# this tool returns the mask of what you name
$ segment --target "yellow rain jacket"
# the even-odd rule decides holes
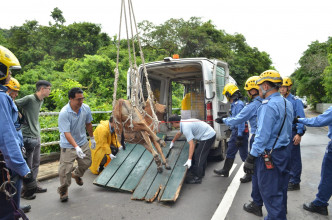
[[[109,156],[112,152],[110,146],[112,145],[118,148],[122,145],[118,142],[116,133],[114,131],[111,135],[110,129],[109,122],[108,120],[102,120],[93,133],[95,138],[96,143],[96,147],[95,150],[91,149],[91,153],[92,161],[90,168],[89,168],[93,174],[99,174],[98,170],[100,164],[102,160],[105,155],[107,156],[107,162],[104,166],[106,167],[111,160]]]

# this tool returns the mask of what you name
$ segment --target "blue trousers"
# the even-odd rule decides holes
[[[332,193],[332,142],[331,140],[328,144],[323,160],[322,164],[321,173],[321,179],[318,188],[318,192],[316,195],[316,199],[312,202],[317,206],[329,206],[328,201],[330,200]]]
[[[0,192],[0,220],[13,220],[14,218],[14,211],[15,211],[10,201],[6,199],[6,195],[4,193]],[[20,208],[20,196],[21,194],[22,180],[15,174],[11,176],[12,180],[15,180],[15,184],[14,184],[17,190],[17,192],[13,198],[18,208],[19,206]],[[1,185],[3,182],[3,180],[1,178],[0,183]],[[2,174],[1,177],[2,178]]]
[[[296,134],[296,132],[294,129],[292,132],[292,139],[289,144],[288,147],[288,148],[291,152],[291,163],[290,178],[289,182],[294,183],[292,184],[297,184],[301,182],[302,165],[301,156],[300,144],[298,145],[294,145],[293,139]]]
[[[251,196],[256,205],[261,206],[263,206],[263,200],[259,190],[257,175],[257,172],[253,172],[255,173],[252,176],[252,189]],[[255,134],[253,134],[250,139],[250,150],[251,150],[253,142],[254,142]]]
[[[265,206],[267,210],[268,214],[265,218],[267,220],[286,220],[287,198],[287,190],[289,178],[290,166],[290,152],[286,146],[281,149],[275,149],[272,153],[272,161],[274,165],[274,169],[267,169],[264,162],[264,158],[261,156],[256,159],[255,164],[255,175],[257,175],[258,187],[259,191],[261,195]]]
[[[232,133],[230,139],[228,143],[228,146],[226,154],[226,158],[235,159],[235,155],[239,150],[240,156],[243,162],[245,161],[248,155],[248,138],[249,134],[247,133],[246,132],[243,136],[243,144],[241,147],[237,147],[235,143],[238,135],[238,130],[236,129],[232,129]]]

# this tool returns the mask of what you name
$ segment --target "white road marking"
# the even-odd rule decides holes
[[[245,163],[242,163],[237,173],[233,179],[226,192],[223,198],[215,212],[211,220],[224,220],[231,206],[238,189],[240,185],[240,179],[243,175],[244,177],[243,164]],[[230,172],[230,176],[231,174],[231,172],[235,169],[236,165],[235,163],[232,168]]]

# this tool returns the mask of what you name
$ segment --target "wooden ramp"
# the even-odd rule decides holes
[[[176,141],[173,148],[169,149],[170,142],[166,141],[166,147],[162,148],[164,155],[168,158],[168,162],[172,169],[167,171],[164,167],[162,174],[157,172],[157,167],[152,156],[142,145],[136,144],[126,144],[126,150],[123,150],[118,153],[116,158],[112,160],[99,176],[94,180],[94,184],[103,187],[111,188],[112,190],[133,192],[132,199],[137,200],[144,200],[148,202],[153,202],[157,197],[159,201],[176,201],[178,197],[188,168],[182,165],[187,161],[189,148],[188,143],[184,141]],[[158,137],[163,137],[159,133]]]

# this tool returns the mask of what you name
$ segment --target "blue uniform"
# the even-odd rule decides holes
[[[305,130],[305,126],[300,123],[296,123],[298,124],[292,124],[292,139],[289,144],[288,147],[291,152],[291,159],[290,182],[294,184],[297,184],[301,182],[302,163],[301,159],[301,155],[300,144],[296,145],[293,144],[293,139],[296,134],[303,134]],[[293,113],[294,117],[300,116],[301,118],[305,117],[303,105],[302,101],[298,99],[294,96],[291,94],[289,94],[286,99],[292,103],[293,107]]]
[[[321,173],[321,178],[320,183],[318,187],[318,192],[316,198],[313,202],[315,206],[328,206],[328,202],[331,197],[332,193],[332,140],[330,140],[326,149],[322,164]],[[332,139],[332,107],[329,107],[324,113],[316,117],[312,118],[298,118],[299,122],[310,127],[314,127],[329,126],[328,138]]]
[[[259,108],[257,114],[257,128],[254,142],[250,153],[257,158],[255,161],[255,168],[254,172],[257,177],[258,185],[259,190],[268,213],[267,217],[264,219],[282,219],[282,220],[286,219],[287,199],[287,189],[289,177],[290,165],[290,153],[287,147],[291,139],[291,132],[293,117],[293,108],[291,103],[283,98],[280,93],[276,92],[267,97]],[[274,168],[268,170],[265,165],[264,159],[262,156],[265,151],[270,152],[277,138],[277,142],[271,155],[274,166]],[[285,109],[286,111],[286,118],[278,140],[277,137],[282,125],[285,115]]]
[[[242,160],[244,162],[248,154],[248,136],[249,136],[248,132],[245,132],[245,121],[241,122],[242,123],[238,122],[234,123],[233,117],[234,119],[244,108],[244,103],[240,100],[235,100],[231,105],[231,117],[227,118],[228,119],[223,120],[227,126],[228,125],[229,125],[232,132],[230,139],[228,143],[227,153],[226,157],[232,159],[234,159],[237,152],[238,151],[240,152],[240,156]],[[236,144],[236,140],[238,136],[242,136],[243,138],[243,144],[241,147],[237,147]],[[232,122],[229,123],[228,120]]]
[[[0,150],[3,155],[7,168],[9,168],[12,174],[10,177],[17,179],[15,186],[19,192],[13,198],[19,208],[21,181],[19,178],[15,178],[17,175],[22,176],[26,175],[30,171],[22,155],[21,150],[19,144],[18,135],[14,123],[17,119],[18,115],[18,111],[16,106],[10,97],[6,93],[7,89],[4,85],[0,85],[0,135],[1,133],[0,142]],[[6,197],[4,193],[0,192],[0,219],[14,219],[13,214],[14,210],[10,202],[11,201],[6,200]],[[3,180],[1,174],[0,185]]]

